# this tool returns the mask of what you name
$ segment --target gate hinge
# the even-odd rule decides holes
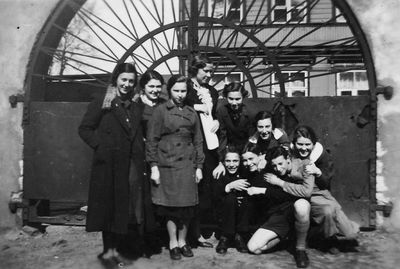
[[[378,86],[376,89],[376,95],[382,94],[386,100],[390,100],[392,98],[393,94],[393,87],[391,86]]]
[[[16,94],[9,96],[9,102],[12,108],[16,108],[17,104],[17,103],[22,102],[24,102],[24,94]]]

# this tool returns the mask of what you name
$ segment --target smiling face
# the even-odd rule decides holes
[[[118,93],[122,96],[124,96],[128,94],[133,91],[133,87],[135,82],[135,74],[133,73],[129,73],[125,72],[120,74],[119,75],[116,81],[116,82]]]
[[[239,109],[243,102],[243,97],[241,92],[236,91],[234,92],[229,92],[227,95],[227,101],[232,110],[236,111],[239,110]]]
[[[260,157],[256,154],[252,152],[246,152],[242,154],[242,158],[244,167],[248,169],[251,172],[257,171],[258,170],[258,166],[260,159]]]
[[[198,69],[196,76],[196,79],[200,84],[207,83],[211,77],[211,73],[213,69],[213,65],[211,63],[207,63],[205,67],[203,68]]]
[[[144,93],[147,98],[153,101],[157,101],[160,95],[162,87],[162,82],[156,79],[152,79],[145,85],[144,89]]]
[[[232,152],[228,152],[225,156],[224,165],[229,174],[235,174],[237,171],[239,167],[240,161],[240,157],[238,153]]]
[[[295,146],[295,147],[301,158],[304,159],[309,157],[314,147],[314,145],[310,139],[303,137],[299,137],[296,139]]]
[[[261,139],[266,140],[270,138],[271,137],[272,129],[272,125],[271,118],[266,118],[268,119],[263,119],[258,121],[257,124],[257,130],[259,134]]]
[[[179,106],[180,105],[182,105],[186,97],[187,91],[187,86],[186,82],[176,82],[172,87],[170,91],[170,96],[174,103]]]
[[[284,176],[290,171],[291,167],[291,163],[290,158],[285,159],[285,157],[281,155],[271,160],[271,165],[274,171],[280,176]]]

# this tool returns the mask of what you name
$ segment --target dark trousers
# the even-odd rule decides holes
[[[199,203],[196,209],[196,213],[189,227],[189,231],[188,236],[190,241],[196,242],[202,233],[200,228],[200,224],[216,224],[216,212],[215,208],[216,203],[215,186],[215,180],[212,175],[213,170],[215,169],[218,164],[218,157],[217,150],[205,150],[204,152],[205,156],[205,160],[203,166],[203,178],[198,186],[199,198]]]
[[[221,235],[226,237],[230,237],[237,233],[242,234],[248,232],[249,228],[249,206],[248,197],[243,197],[239,200],[236,193],[229,193],[221,199],[219,204],[220,208],[219,212],[221,213],[220,219],[220,223]]]

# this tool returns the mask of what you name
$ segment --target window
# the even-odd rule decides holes
[[[219,92],[221,92],[225,85],[230,83],[231,82],[236,81],[241,82],[243,79],[243,73],[241,72],[231,72],[228,76],[228,73],[222,72],[214,72],[214,73],[209,83],[212,86]]]
[[[282,71],[281,77],[285,81],[285,96],[290,97],[308,96],[308,79],[307,81],[308,72],[302,71],[301,72],[295,71]],[[272,77],[273,84],[272,88],[273,96],[278,96],[280,93],[280,88],[278,82],[279,82],[275,73]]]
[[[368,87],[368,81],[366,71],[361,70],[357,71],[350,71],[339,73],[337,75],[337,96],[352,96],[365,95],[369,94]]]
[[[306,8],[306,1],[302,0],[273,0],[272,3],[273,10],[272,15],[272,23],[300,22],[305,23],[307,18],[306,13],[307,9]]]
[[[243,5],[241,5],[241,0],[209,0],[208,15],[211,17],[221,19],[227,19],[233,22],[238,23],[242,20],[243,16]]]

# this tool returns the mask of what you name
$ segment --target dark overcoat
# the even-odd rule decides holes
[[[131,203],[132,187],[132,178],[136,184],[141,185],[143,170],[144,146],[141,123],[141,114],[143,110],[143,105],[132,102],[126,110],[118,97],[112,101],[110,109],[102,109],[104,95],[96,97],[89,105],[87,110],[79,127],[79,135],[94,151],[89,189],[88,202],[88,209],[86,227],[86,231],[105,231],[119,233],[127,233],[128,229],[128,224],[132,219],[132,207]],[[141,189],[141,186],[136,186],[136,190]]]
[[[217,118],[220,124],[219,133],[219,156],[221,163],[225,156],[223,156],[224,151],[227,145],[235,145],[240,153],[244,146],[247,142],[249,137],[254,133],[253,120],[253,116],[248,110],[245,104],[242,105],[240,116],[236,123],[232,118],[233,111],[229,106],[229,104],[225,104],[217,108]]]
[[[198,195],[197,184],[195,178],[195,168],[202,168],[204,160],[204,155],[202,149],[203,138],[202,137],[199,118],[193,108],[186,105],[180,109],[170,100],[156,107],[150,120],[146,143],[146,158],[151,167],[158,166],[160,173],[160,184],[156,186],[152,185],[152,199],[154,204],[171,207],[183,207],[198,205]]]

